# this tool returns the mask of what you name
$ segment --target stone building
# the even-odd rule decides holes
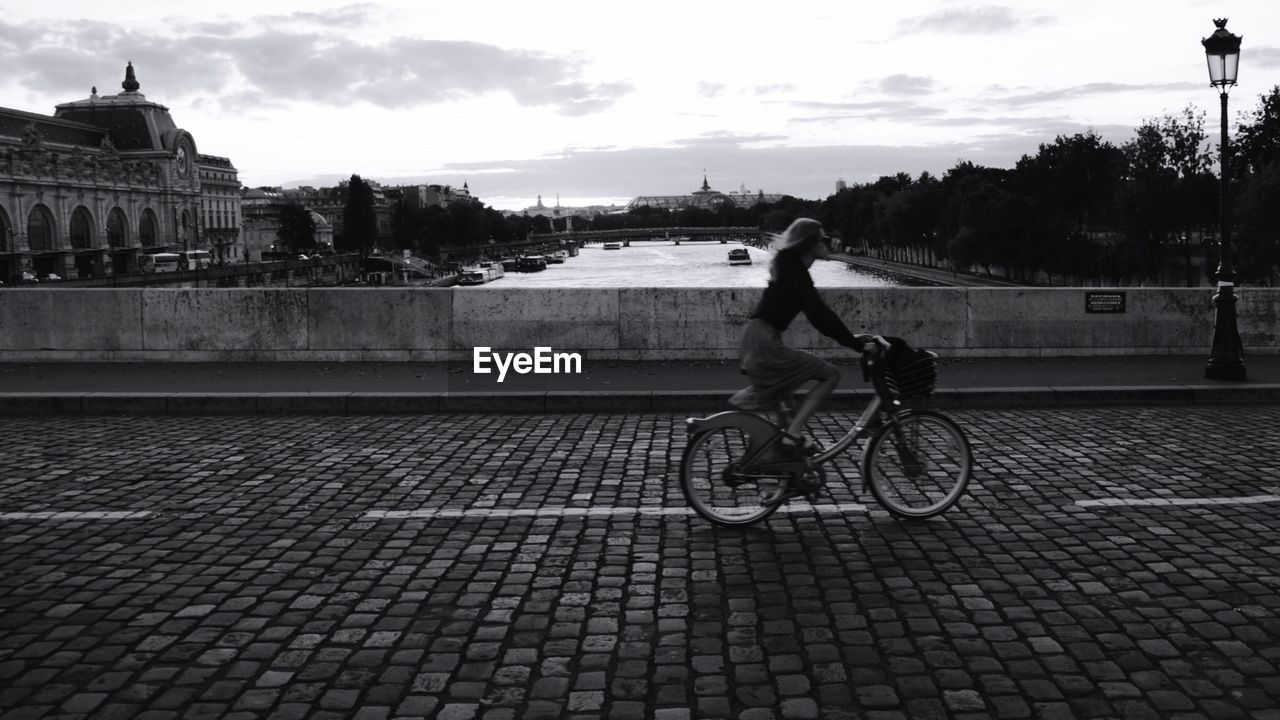
[[[202,240],[206,243],[216,264],[247,262],[241,230],[242,217],[241,198],[241,186],[236,169],[227,158],[201,154],[197,156],[197,168],[200,176],[201,198],[200,230]]]
[[[297,204],[307,208],[315,225],[316,251],[333,251],[334,229],[330,220],[313,208],[320,195],[312,188],[285,189],[277,187],[259,187],[244,190],[242,194],[243,216],[243,247],[246,260],[250,262],[259,262],[269,259],[280,259],[284,254],[295,254],[281,242],[278,233],[282,225],[281,215],[286,205]]]
[[[686,195],[646,196],[639,196],[628,202],[627,209],[634,209],[644,206],[669,210],[678,210],[686,208],[699,208],[714,210],[724,206],[733,207],[750,207],[758,203],[778,203],[786,196],[775,193],[765,193],[762,189],[755,193],[751,193],[743,185],[740,190],[727,193],[714,190],[709,186],[705,175],[700,189]]]
[[[51,116],[0,107],[0,281],[32,273],[38,276],[86,277],[136,271],[140,254],[165,250],[212,249],[210,237],[223,246],[234,245],[239,210],[226,190],[238,185],[235,169],[226,158],[198,154],[194,136],[177,126],[165,106],[145,99],[131,64],[127,66],[121,94],[99,96],[95,87],[88,98],[58,105]],[[213,222],[204,221],[207,212],[213,212]]]

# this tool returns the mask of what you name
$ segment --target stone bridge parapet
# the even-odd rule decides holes
[[[510,289],[486,288],[327,288],[259,289],[228,288],[14,289],[0,291],[0,361],[440,361],[469,359],[476,346],[510,350],[550,347],[596,359],[643,360],[716,360],[736,357],[740,334],[762,291],[757,288],[648,288]],[[949,356],[1200,354],[1209,351],[1214,315],[1210,290],[1190,288],[831,288],[820,292],[853,331],[896,335]],[[1280,290],[1241,288],[1236,310],[1245,353],[1280,353]],[[790,344],[832,357],[847,353],[798,318],[786,335]]]

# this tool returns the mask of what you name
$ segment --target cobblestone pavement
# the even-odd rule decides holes
[[[672,415],[8,418],[0,431],[0,717],[203,718],[813,718],[1280,718],[1280,407],[1247,407],[955,412],[975,442],[977,472],[970,496],[942,517],[926,522],[895,521],[836,478],[818,513],[799,502],[755,529],[723,530],[687,513],[672,470],[685,441],[680,417]],[[834,413],[820,418],[828,431],[851,418]]]

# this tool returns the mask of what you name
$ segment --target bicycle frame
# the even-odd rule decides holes
[[[775,450],[782,436],[782,431],[789,419],[787,408],[783,406],[779,423],[771,422],[761,414],[745,411],[726,411],[704,418],[687,418],[687,429],[690,435],[721,427],[740,427],[752,441],[740,465],[741,468],[763,473],[774,472],[806,472],[812,468],[826,463],[844,451],[851,445],[869,434],[867,430],[886,405],[880,394],[875,393],[851,429],[829,448],[814,456],[803,460],[768,461],[768,452]],[[892,413],[887,413],[886,422],[893,422]],[[863,476],[863,490],[867,487],[868,479]]]

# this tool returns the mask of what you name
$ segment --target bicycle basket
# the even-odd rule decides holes
[[[926,350],[911,348],[906,342],[896,338],[888,338],[891,344],[884,367],[884,381],[889,390],[902,399],[915,399],[928,397],[936,387],[938,375],[937,354]]]

